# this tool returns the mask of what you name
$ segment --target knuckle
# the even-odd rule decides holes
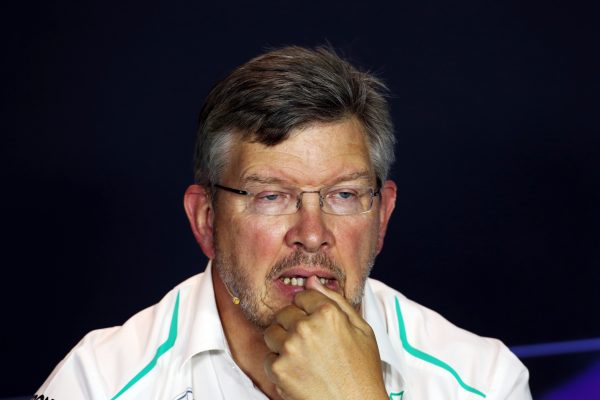
[[[289,355],[293,356],[297,354],[299,347],[293,339],[288,339],[281,345],[280,354],[285,355]]]
[[[295,326],[295,331],[300,337],[304,338],[308,337],[312,335],[312,328],[308,320],[304,320],[297,322]]]
[[[285,380],[287,374],[287,370],[284,363],[281,359],[282,358],[277,358],[271,365],[271,374],[272,372],[274,378],[276,378],[277,382],[281,382],[281,381]]]
[[[339,314],[338,306],[332,303],[328,302],[326,302],[319,307],[318,311],[320,315],[328,319],[335,319]]]

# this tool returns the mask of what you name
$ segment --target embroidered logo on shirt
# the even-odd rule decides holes
[[[194,396],[191,387],[188,387],[185,392],[181,393],[176,396],[175,396],[173,400],[194,400]]]

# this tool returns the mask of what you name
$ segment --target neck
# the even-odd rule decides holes
[[[247,374],[257,387],[271,399],[280,399],[274,384],[267,377],[263,366],[266,355],[270,352],[263,339],[263,331],[247,320],[241,310],[239,304],[235,304],[227,288],[222,281],[216,269],[212,267],[212,279],[218,311],[225,335],[234,360],[239,367]]]

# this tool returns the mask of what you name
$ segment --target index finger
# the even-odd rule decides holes
[[[330,300],[340,308],[348,317],[351,323],[362,330],[365,330],[367,324],[359,313],[347,300],[344,296],[322,285],[316,277],[309,277],[305,288],[313,290],[307,290],[304,292],[316,292]],[[312,311],[304,310],[310,313],[314,311],[318,307],[323,304],[324,300],[315,300],[317,299],[308,302],[307,307],[314,307]],[[297,296],[303,293],[302,291]]]
[[[335,301],[333,301],[325,295],[313,289],[307,289],[296,294],[294,299],[294,303],[297,307],[299,309],[303,311],[308,315],[312,314],[316,311],[319,310],[322,305],[328,303],[336,305],[339,309],[339,307]]]

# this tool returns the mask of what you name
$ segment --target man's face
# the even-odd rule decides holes
[[[246,209],[247,197],[221,190],[217,192],[214,222],[215,257],[214,265],[224,283],[241,301],[241,306],[246,318],[259,327],[267,326],[277,311],[291,303],[296,292],[303,290],[302,282],[314,275],[324,279],[327,286],[341,293],[356,307],[360,304],[364,285],[377,251],[377,241],[382,215],[379,197],[375,197],[372,210],[366,213],[342,216],[326,214],[320,210],[318,194],[304,194],[301,207],[295,214],[274,216],[253,213]],[[363,184],[375,188],[375,178],[362,126],[353,118],[338,123],[313,125],[301,130],[293,131],[289,138],[280,144],[268,147],[258,143],[238,141],[232,147],[228,165],[218,184],[246,190],[256,187],[294,187],[304,191],[318,190],[326,186],[342,184]]]

